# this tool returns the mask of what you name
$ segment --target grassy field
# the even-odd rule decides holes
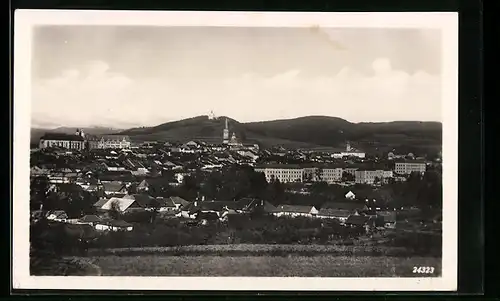
[[[312,257],[306,256],[212,256],[177,256],[155,255],[127,256],[106,255],[92,257],[91,261],[102,269],[102,276],[222,276],[307,277],[421,277],[425,275],[411,273],[414,267],[426,266],[435,268],[435,272],[431,276],[440,276],[441,260],[437,258],[418,257],[406,258],[380,256],[376,257],[366,256],[343,256],[321,255]]]

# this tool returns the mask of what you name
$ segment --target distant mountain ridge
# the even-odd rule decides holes
[[[268,121],[241,123],[234,119],[223,116],[211,120],[206,116],[198,116],[186,119],[164,123],[156,126],[150,127],[132,128],[118,133],[128,135],[134,140],[140,141],[157,140],[166,140],[185,141],[195,139],[210,142],[221,142],[225,119],[228,119],[230,131],[235,133],[244,142],[257,142],[264,146],[281,145],[286,147],[301,148],[334,147],[343,148],[347,141],[364,149],[388,149],[397,147],[402,148],[440,148],[442,139],[442,124],[438,122],[406,121],[353,123],[337,117],[321,116],[308,116],[290,119],[284,119]]]

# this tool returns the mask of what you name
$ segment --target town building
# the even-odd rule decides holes
[[[81,150],[85,149],[85,139],[83,133],[78,130],[76,134],[54,133],[47,133],[40,138],[39,147],[41,149],[55,147],[76,150]]]
[[[362,159],[366,157],[366,153],[360,151],[352,147],[348,141],[346,144],[346,150],[343,152],[338,153],[334,153],[333,156],[335,158],[354,157],[360,158]]]
[[[343,168],[323,168],[321,171],[321,180],[328,183],[331,183],[340,182],[342,179]]]
[[[223,130],[223,144],[228,145],[232,147],[240,147],[244,145],[239,141],[239,140],[237,137],[235,132],[233,131],[230,137],[230,133],[228,124],[228,120],[226,117],[225,120],[225,126]]]
[[[359,170],[355,171],[355,183],[360,184],[377,184],[377,183],[381,184],[386,182],[387,181],[387,177],[386,176],[390,175],[390,174],[383,170],[371,170],[367,169],[369,170]]]
[[[404,175],[408,175],[414,172],[423,173],[425,173],[426,169],[426,163],[423,161],[410,160],[412,161],[408,161],[396,162],[394,172],[397,174]]]
[[[272,214],[278,217],[284,216],[293,217],[315,217],[318,213],[319,211],[313,206],[291,205],[283,204],[285,205],[280,205],[276,206],[276,210]]]
[[[257,172],[263,172],[265,176],[267,181],[270,182],[274,180],[278,180],[283,183],[288,182],[302,182],[304,178],[303,175],[303,168],[297,165],[263,165],[265,166],[256,167],[255,170]]]
[[[116,149],[126,149],[130,148],[131,144],[131,142],[129,136],[119,135],[102,135],[104,136],[100,136],[97,142],[97,148],[102,149],[107,149],[111,148]]]

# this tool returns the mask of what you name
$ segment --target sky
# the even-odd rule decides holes
[[[228,116],[242,122],[270,120],[314,115],[335,116],[354,122],[374,122],[404,120],[441,121],[441,37],[438,29],[307,28],[184,27],[76,26],[54,26],[39,26],[34,30],[32,56],[32,125],[36,127],[63,126],[102,126],[120,128],[157,125],[166,122],[207,114],[213,111],[216,116]]]

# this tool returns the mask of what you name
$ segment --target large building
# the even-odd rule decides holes
[[[263,172],[265,176],[267,181],[270,182],[273,180],[278,180],[283,183],[292,182],[302,182],[304,179],[303,173],[303,168],[297,165],[267,165],[265,166],[256,167],[255,170],[257,172]]]
[[[89,150],[90,149],[127,149],[131,147],[131,142],[129,136],[119,135],[104,135],[102,136],[88,136],[86,140],[87,140]]]
[[[330,183],[341,182],[342,178],[343,169],[339,167],[326,167],[322,168],[316,167],[303,167],[303,179],[306,181],[314,181],[312,182],[320,181]]]
[[[426,169],[426,164],[424,161],[420,161],[412,160],[413,161],[396,162],[395,165],[395,170],[394,170],[396,174],[404,175],[408,175],[414,172],[423,173],[425,173]]]
[[[340,182],[342,179],[343,168],[323,168],[321,171],[321,181],[323,181],[329,183]]]
[[[346,150],[343,152],[338,153],[334,153],[333,156],[335,158],[354,157],[361,158],[361,159],[366,157],[366,153],[360,151],[352,147],[348,141],[346,144]]]
[[[376,182],[380,183],[384,182],[386,173],[384,170],[359,170],[355,171],[355,183],[360,184],[373,184]]]
[[[77,134],[53,133],[47,133],[40,138],[39,147],[42,149],[46,148],[55,147],[76,150],[81,150],[85,149],[85,145],[86,145],[84,136],[83,132],[77,131]]]

